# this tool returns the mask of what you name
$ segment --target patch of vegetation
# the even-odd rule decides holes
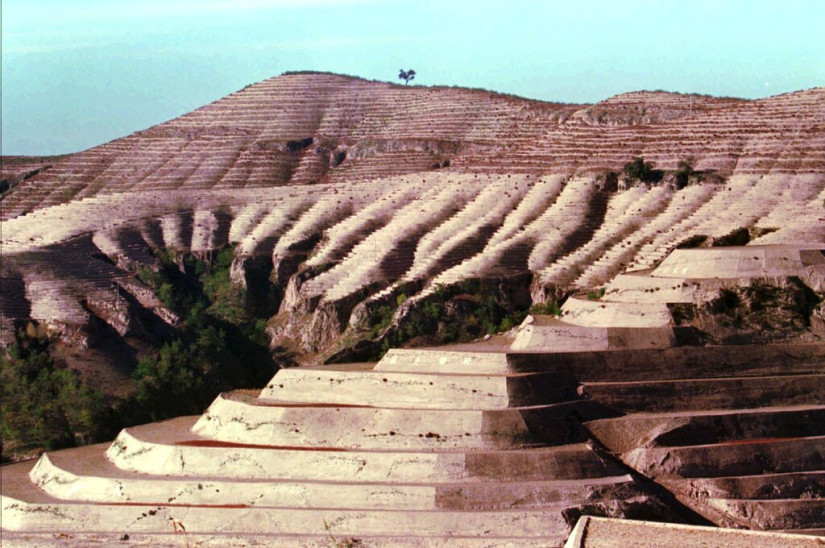
[[[291,140],[286,143],[288,150],[292,152],[296,152],[308,148],[314,141],[312,136],[306,138],[298,140]]]
[[[559,317],[563,314],[560,306],[556,300],[550,300],[543,303],[537,303],[532,305],[529,310],[530,314],[541,315],[551,315]]]
[[[16,342],[5,348],[0,356],[0,421],[1,440],[0,453],[3,461],[9,460],[9,455],[19,455],[74,446],[110,433],[108,426],[110,412],[104,402],[102,394],[82,383],[77,373],[54,362],[48,353],[48,338],[32,334],[29,329],[18,332]]]
[[[77,373],[55,362],[49,355],[50,342],[45,331],[32,325],[18,334],[18,343],[9,347],[2,355],[2,436],[4,458],[112,438],[122,427],[188,414],[201,413],[221,391],[263,386],[278,370],[270,355],[265,330],[266,318],[250,314],[245,291],[231,283],[230,272],[234,249],[228,246],[203,259],[168,248],[155,252],[160,264],[157,270],[141,267],[137,277],[153,288],[159,299],[183,320],[165,336],[157,353],[140,360],[134,372],[135,391],[125,399],[106,401],[102,395],[85,384]]]
[[[432,297],[424,302],[420,308],[410,313],[400,325],[401,341],[408,340],[425,333],[435,333],[440,343],[457,342],[473,340],[483,336],[507,330],[522,322],[528,310],[517,308],[485,280],[472,279],[463,281],[450,287],[440,286]]]
[[[592,290],[588,291],[586,295],[588,300],[595,301],[600,300],[604,296],[605,292],[605,288],[601,288],[598,290]]]
[[[653,183],[660,182],[664,175],[663,171],[654,169],[652,163],[644,161],[643,157],[638,157],[623,166],[623,171],[626,181],[630,182],[639,181],[647,183]]]
[[[374,338],[379,336],[391,323],[396,309],[388,305],[381,305],[371,312],[369,319],[370,331],[369,338]]]
[[[727,234],[719,237],[710,237],[706,235],[693,235],[681,242],[675,247],[678,249],[688,249],[706,247],[716,247],[743,246],[750,243],[752,231],[745,227],[741,227],[731,231]]]
[[[695,172],[694,168],[696,161],[694,157],[689,157],[678,162],[677,167],[677,171],[675,175],[675,184],[678,189],[682,189],[686,187]]]
[[[706,246],[708,239],[708,235],[693,235],[681,242],[676,246],[676,249],[692,249]]]
[[[743,246],[747,244],[750,240],[750,233],[748,229],[744,227],[740,227],[723,236],[713,239],[712,247]]]
[[[627,185],[631,185],[637,181],[651,184],[660,183],[666,180],[664,175],[668,175],[668,180],[672,180],[677,189],[682,189],[689,185],[692,181],[718,184],[725,181],[721,175],[712,171],[696,171],[695,166],[697,161],[695,157],[689,156],[677,162],[677,170],[666,172],[662,170],[654,169],[653,164],[645,161],[642,157],[638,157],[624,165],[622,172],[624,176],[624,180]]]
[[[416,75],[416,71],[412,69],[406,70],[400,69],[399,73],[398,78],[405,81],[406,86],[410,81],[414,79]]]
[[[153,287],[163,303],[183,319],[174,334],[164,342],[157,355],[140,361],[134,375],[138,385],[135,395],[123,405],[146,420],[153,421],[184,414],[199,413],[222,391],[237,388],[260,386],[268,381],[277,369],[269,353],[265,332],[266,318],[256,318],[248,314],[245,291],[230,282],[230,269],[235,248],[227,247],[218,251],[208,260],[189,255],[182,255],[172,249],[162,249],[155,253],[162,266],[156,271],[142,268],[138,276]]]
[[[390,349],[410,344],[424,344],[433,345],[472,341],[484,336],[508,330],[521,323],[527,315],[527,308],[516,306],[497,285],[495,281],[471,279],[447,287],[439,286],[433,295],[408,310],[395,327],[391,325],[397,308],[406,302],[407,296],[403,291],[397,295],[394,303],[383,304],[371,310],[368,320],[369,332],[365,335],[368,340],[358,344],[358,349],[353,352],[346,351],[333,357],[330,361],[353,360],[377,361]]]

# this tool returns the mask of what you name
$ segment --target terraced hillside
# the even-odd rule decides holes
[[[699,306],[731,291],[799,283],[820,295],[825,287],[825,251],[820,244],[676,250],[657,269],[617,277],[599,300],[568,298],[558,318],[528,317],[522,325],[498,340],[441,348],[390,350],[379,362],[282,369],[260,390],[221,393],[203,414],[123,429],[113,443],[51,452],[31,460],[2,467],[2,534],[9,545],[54,544],[73,546],[126,541],[157,546],[255,544],[276,546],[562,546],[612,546],[821,546],[825,529],[825,406],[825,344],[820,340],[788,340],[766,344],[677,344],[685,306]],[[761,307],[789,317],[782,304],[761,298]]]
[[[288,74],[255,84],[179,118],[53,162],[50,167],[4,164],[2,177],[13,180],[2,197],[2,330],[4,344],[11,340],[15,327],[33,319],[73,345],[89,345],[89,325],[108,325],[123,337],[141,314],[172,324],[175,318],[134,275],[141,264],[156,268],[153,250],[169,248],[202,256],[229,244],[236,245],[232,279],[247,290],[251,302],[269,293],[269,334],[273,347],[287,348],[302,361],[320,362],[347,345],[340,334],[369,327],[369,315],[385,304],[395,309],[395,322],[442,287],[470,279],[501,280],[540,301],[573,288],[588,289],[603,286],[626,268],[649,269],[680,243],[700,237],[719,238],[744,227],[752,244],[825,242],[825,89],[819,88],[754,101],[656,92],[628,93],[594,105],[553,104],[476,90],[401,86],[327,74]],[[625,185],[620,175],[623,165],[639,155],[662,171],[662,182]],[[695,159],[687,186],[673,184],[678,162]]]
[[[152,544],[376,545],[561,546],[580,516],[603,516],[680,523],[669,526],[583,519],[568,541],[577,545],[614,545],[666,536],[672,545],[706,544],[814,546],[823,534],[825,304],[825,88],[752,101],[644,92],[625,94],[594,105],[557,105],[472,90],[396,86],[325,74],[290,74],[262,82],[170,122],[65,158],[11,159],[2,168],[2,332],[4,345],[3,390],[24,386],[31,396],[3,427],[38,430],[81,421],[60,406],[92,407],[95,398],[36,350],[48,340],[54,357],[119,397],[133,390],[144,407],[181,403],[187,391],[213,402],[203,414],[124,429],[114,442],[49,453],[1,468],[3,543],[83,545],[124,541]],[[221,374],[239,380],[254,357],[225,344],[231,337],[263,335],[229,319],[250,313],[279,359],[300,363],[357,362],[281,369],[262,390],[219,392]],[[508,329],[507,335],[461,347],[380,351],[400,341],[411,346],[456,335],[457,325],[465,334]],[[638,156],[651,163],[644,178],[621,172]],[[720,533],[693,525],[765,530],[761,533]]]

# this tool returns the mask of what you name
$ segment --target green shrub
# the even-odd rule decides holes
[[[101,394],[83,383],[76,372],[56,364],[47,352],[48,341],[26,339],[24,334],[17,342],[4,349],[0,358],[0,429],[4,456],[31,451],[50,450],[73,446],[79,441],[93,441],[108,433],[106,407]]]
[[[637,157],[632,161],[624,165],[623,170],[627,180],[632,181],[636,180],[648,183],[660,182],[664,175],[662,171],[653,169],[653,165],[649,162],[645,162],[642,157]]]
[[[604,296],[605,292],[605,288],[601,288],[597,291],[595,290],[591,290],[587,292],[587,299],[590,300],[599,300]]]
[[[439,285],[431,295],[415,304],[400,318],[395,328],[387,330],[394,316],[396,309],[387,304],[370,311],[368,323],[370,327],[364,334],[369,343],[360,345],[358,349],[344,351],[332,357],[332,361],[351,360],[375,361],[380,359],[388,349],[403,346],[413,341],[417,344],[441,344],[470,341],[486,335],[508,330],[522,322],[527,314],[526,310],[514,308],[506,294],[501,291],[497,284],[481,280],[467,280],[448,286]],[[407,301],[405,290],[394,301],[399,305]]]
[[[645,181],[652,171],[652,164],[644,161],[643,157],[637,157],[637,158],[623,166],[623,173],[629,178],[635,180],[640,180]]]
[[[692,175],[694,174],[695,158],[689,157],[678,162],[677,171],[675,175],[676,187],[681,189],[687,186]]]
[[[508,330],[521,323],[526,315],[526,310],[509,310],[496,294],[480,280],[471,279],[449,287],[438,287],[429,298],[407,313],[401,320],[401,329],[395,335],[394,345],[399,345],[418,336],[429,336],[434,344],[473,340],[485,335]]]
[[[4,451],[18,453],[25,450],[53,449],[73,445],[78,441],[99,440],[109,437],[125,426],[186,414],[200,413],[221,391],[264,385],[278,369],[269,354],[265,317],[255,317],[247,311],[245,291],[231,283],[230,272],[234,250],[226,246],[207,260],[168,248],[157,250],[158,268],[140,267],[137,272],[138,278],[151,287],[161,301],[183,320],[161,340],[158,353],[140,359],[133,374],[136,386],[133,395],[106,403],[101,394],[82,382],[77,374],[54,363],[49,354],[49,340],[41,326],[30,324],[18,335],[19,343],[6,349],[2,355],[2,436]]]
[[[545,303],[536,303],[531,306],[529,310],[530,314],[541,315],[552,315],[560,317],[562,313],[561,308],[558,303],[554,300],[550,300]]]
[[[382,305],[374,309],[373,309],[369,317],[369,324],[371,327],[369,338],[375,338],[391,324],[394,313],[394,309],[388,305]]]
[[[162,249],[155,252],[162,266],[156,273],[140,272],[141,278],[155,288],[159,298],[183,319],[172,337],[163,344],[157,355],[140,360],[134,375],[138,385],[134,397],[123,404],[126,408],[141,409],[138,413],[146,420],[156,420],[182,414],[200,413],[222,390],[261,385],[268,381],[277,369],[269,354],[266,333],[266,318],[253,318],[247,310],[245,291],[231,282],[230,272],[235,247],[225,247],[215,252],[209,261],[188,254],[183,255],[172,249]]]

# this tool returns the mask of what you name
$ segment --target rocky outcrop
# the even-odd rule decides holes
[[[658,124],[708,114],[715,110],[723,110],[737,104],[741,104],[741,100],[732,98],[718,98],[706,95],[671,93],[660,91],[639,91],[619,95],[577,111],[570,117],[570,122],[578,122],[589,125],[624,126]]]
[[[823,300],[823,295],[816,293],[796,277],[782,278],[754,278],[742,281],[735,286],[722,289],[717,297],[700,304],[682,303],[668,305],[676,326],[694,327],[704,334],[707,340],[718,344],[731,343],[768,343],[773,341],[790,339],[815,340],[819,331],[817,312]]]

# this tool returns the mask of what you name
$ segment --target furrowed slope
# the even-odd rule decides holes
[[[6,220],[42,207],[103,193],[176,189],[211,189],[366,180],[390,175],[426,171],[438,166],[475,172],[531,173],[564,172],[620,167],[632,155],[642,155],[661,168],[674,167],[677,161],[691,155],[699,160],[696,169],[713,169],[723,172],[821,172],[822,164],[825,91],[821,88],[754,101],[647,92],[627,94],[587,107],[539,102],[481,91],[447,88],[404,87],[333,75],[301,74],[278,77],[258,83],[181,117],[56,162],[52,169],[25,180],[4,199],[2,217]]]
[[[172,317],[133,275],[139,265],[153,266],[152,251],[166,246],[198,254],[236,243],[233,279],[254,294],[264,280],[281,291],[278,327],[270,332],[305,353],[328,349],[346,327],[364,320],[356,311],[393,301],[403,288],[412,305],[443,285],[473,278],[507,279],[527,274],[534,301],[571,288],[594,288],[606,283],[627,268],[651,268],[676,246],[697,236],[721,237],[743,227],[756,236],[755,243],[825,242],[825,89],[820,88],[754,101],[652,92],[628,93],[591,106],[559,105],[466,89],[406,87],[326,74],[292,74],[261,82],[174,120],[55,162],[50,169],[24,177],[3,195],[3,341],[28,318],[47,323],[63,334],[74,334],[93,316],[123,333],[136,309],[170,322]],[[625,188],[615,183],[623,164],[640,155],[665,172],[663,183]],[[681,189],[672,184],[672,170],[687,157],[695,158],[696,175]],[[115,307],[118,293],[131,307]]]

